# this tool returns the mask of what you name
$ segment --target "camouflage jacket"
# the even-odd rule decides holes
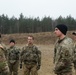
[[[21,57],[21,63],[22,61],[27,64],[32,64],[32,62],[35,62],[39,65],[41,65],[41,51],[39,51],[37,47],[33,45],[34,46],[26,46],[22,48]]]
[[[55,73],[61,73],[62,71],[62,73],[66,72],[71,71],[72,67],[72,60],[73,56],[72,58],[74,46],[73,40],[71,38],[65,37],[65,38],[61,40],[57,40],[56,45],[55,43],[54,53],[54,57],[55,69]]]
[[[7,62],[6,58],[5,53],[6,52],[4,44],[0,43],[0,72],[7,66]]]
[[[19,60],[20,53],[20,49],[15,46],[8,48],[7,51],[7,58],[9,63],[13,63],[17,61],[18,60]]]

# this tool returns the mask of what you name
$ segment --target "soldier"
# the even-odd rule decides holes
[[[5,46],[1,41],[1,34],[0,37],[0,75],[9,75],[9,68],[7,63],[6,56],[5,57],[6,50]]]
[[[71,38],[67,37],[66,36],[67,30],[68,30],[66,25],[62,24],[60,24],[56,26],[55,29],[55,33],[58,38],[59,38],[56,42],[54,50],[54,59],[55,69],[54,70],[55,74],[60,75],[72,75],[72,60],[73,50],[74,46],[73,48],[74,45],[73,40]]]
[[[39,51],[37,47],[33,44],[34,40],[34,37],[32,36],[28,36],[28,40],[27,38],[28,42],[28,45],[22,48],[21,57],[21,61],[20,68],[22,68],[21,64],[22,66],[22,61],[24,64],[23,68],[24,72],[24,75],[38,75],[37,71],[40,69],[41,63],[41,51]]]
[[[75,75],[76,75],[76,43],[75,41],[74,48],[75,46],[74,52],[74,56],[73,60],[75,72]],[[76,42],[76,32],[71,33],[75,36],[73,37]]]
[[[18,75],[18,72],[19,60],[20,49],[15,46],[15,40],[11,39],[9,44],[10,46],[7,50],[7,56],[9,69],[10,71],[10,75],[12,75],[13,72],[13,75]]]

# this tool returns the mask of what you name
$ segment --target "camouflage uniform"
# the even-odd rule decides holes
[[[76,75],[76,42],[74,43],[74,47],[73,58],[73,62],[74,66],[75,74]],[[72,34],[73,36],[74,34],[73,39],[76,40],[76,32],[73,32]]]
[[[4,44],[0,43],[0,75],[9,75],[9,68],[7,63],[6,56],[5,57],[6,50],[4,46]]]
[[[76,42],[74,45],[74,52],[73,56],[74,54],[73,60],[75,72],[76,75]]]
[[[55,70],[54,70],[57,75],[72,75],[72,58],[74,45],[73,40],[71,38],[65,37],[65,38],[61,40],[57,40],[56,45],[55,43],[54,54],[54,60],[55,66]]]
[[[20,49],[14,46],[12,47],[11,47],[7,50],[7,54],[8,64],[10,72],[10,75],[12,75],[13,72],[13,75],[18,75],[18,72],[19,60]]]
[[[39,51],[37,47],[33,45],[31,46],[27,46],[22,48],[21,57],[21,62],[24,62],[24,67],[23,65],[24,71],[24,75],[31,75],[29,74],[34,75],[38,75],[37,70],[40,69],[41,63],[41,51]]]

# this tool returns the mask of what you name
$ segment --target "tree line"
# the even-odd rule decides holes
[[[55,27],[57,24],[61,24],[62,23],[67,25],[69,30],[76,30],[76,18],[75,20],[72,16],[71,18],[71,15],[70,15],[66,17],[59,16],[58,18],[54,19],[53,19],[50,17],[48,16],[47,18],[46,16],[40,20],[40,18],[39,17],[35,18],[31,18],[31,17],[28,18],[26,17],[21,13],[19,17],[19,18],[14,17],[14,16],[10,18],[6,15],[2,14],[1,16],[0,14],[0,31],[2,34],[6,34],[19,33],[33,33],[42,32],[46,32],[53,31]]]

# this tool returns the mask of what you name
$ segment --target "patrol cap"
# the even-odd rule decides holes
[[[11,42],[15,43],[15,41],[16,40],[12,39],[10,40],[10,44]]]
[[[76,36],[76,32],[71,33]]]

